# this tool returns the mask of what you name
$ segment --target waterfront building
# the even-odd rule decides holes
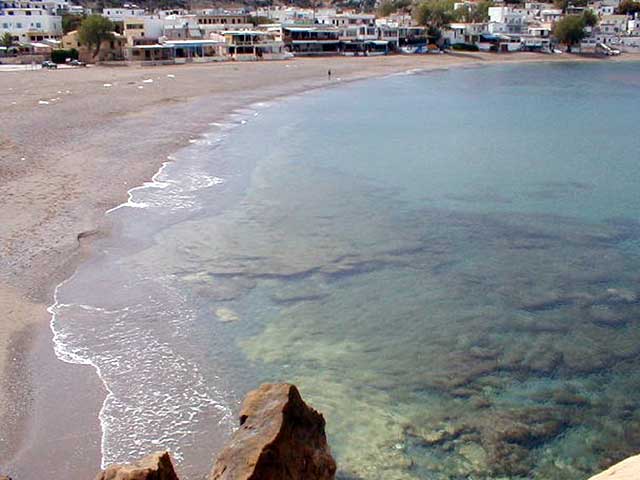
[[[487,23],[471,23],[458,22],[454,23],[451,23],[449,27],[443,30],[443,36],[451,45],[458,44],[474,44],[480,40],[480,36],[483,34],[489,33]]]
[[[340,30],[334,27],[326,26],[283,26],[282,29],[285,47],[288,51],[297,55],[327,55],[338,54],[340,51]]]
[[[277,35],[267,31],[251,30],[234,30],[232,31],[226,31],[221,34],[224,40],[224,50],[220,50],[221,55],[228,55],[231,59],[243,61],[250,60],[273,60],[285,58],[284,42]]]

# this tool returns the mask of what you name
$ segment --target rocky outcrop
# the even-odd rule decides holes
[[[295,386],[288,384],[266,384],[248,394],[243,403],[240,415],[240,426],[219,456],[208,480],[250,480],[267,479],[290,480],[330,480],[335,478],[336,464],[330,452],[325,433],[325,422],[322,415],[305,404]]]
[[[640,479],[640,455],[635,455],[637,456],[630,457],[604,471],[599,474],[592,477],[588,480],[636,480]]]
[[[109,467],[98,474],[94,480],[178,480],[170,456],[168,452],[157,452],[144,458],[135,464],[119,465],[114,465]]]

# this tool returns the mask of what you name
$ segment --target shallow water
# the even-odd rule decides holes
[[[291,381],[300,386],[303,396],[326,415],[330,441],[343,478],[400,479],[514,478],[578,479],[640,449],[640,361],[640,215],[637,120],[640,64],[506,66],[391,77],[346,85],[243,111],[182,151],[146,187],[132,191],[129,203],[111,212],[119,234],[99,244],[101,252],[58,289],[52,325],[60,358],[95,365],[110,392],[102,411],[104,464],[122,461],[162,447],[172,449],[187,477],[206,473],[213,453],[233,430],[238,403],[246,391],[265,381]]]

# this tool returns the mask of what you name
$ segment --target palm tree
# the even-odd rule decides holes
[[[12,46],[13,46],[13,40],[12,36],[9,32],[5,32],[0,39],[0,44],[8,49]]]

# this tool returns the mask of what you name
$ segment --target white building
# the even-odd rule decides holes
[[[0,0],[0,10],[7,10],[23,8],[31,9],[40,9],[48,11],[51,15],[56,15],[68,10],[69,6],[68,0]]]
[[[283,25],[306,24],[314,23],[315,16],[318,15],[336,13],[334,8],[329,11],[317,11],[315,12],[311,9],[303,9],[291,7],[272,6],[270,7],[261,7],[256,12],[256,16],[268,18],[275,23],[279,23]]]
[[[139,17],[143,17],[146,15],[146,11],[144,9],[136,8],[105,8],[102,13],[102,16],[106,17],[110,20],[116,22],[123,22],[125,18]]]
[[[561,19],[563,15],[562,9],[557,9],[554,8],[550,9],[545,9],[540,12],[540,19],[544,22],[554,23]]]
[[[627,30],[627,34],[630,36],[640,36],[640,15],[636,14],[634,18],[629,20],[628,19]]]
[[[500,6],[498,7],[491,7],[488,9],[489,21],[488,29],[490,33],[499,34],[522,33],[526,31],[528,20],[526,12],[521,9],[513,9],[512,7],[504,6]]]
[[[599,0],[589,3],[589,8],[596,13],[601,16],[608,15],[613,15],[620,4],[620,0]]]
[[[62,25],[60,16],[53,14],[53,10],[48,9],[46,6],[40,5],[39,8],[35,6],[14,8],[12,7],[0,9],[0,36],[8,32],[12,37],[15,42],[23,43],[34,42],[39,42],[46,39],[59,39],[62,35]]]
[[[488,32],[488,23],[465,23],[459,22],[457,23],[451,23],[448,29],[444,30],[443,33],[444,38],[452,45],[457,44],[474,44],[480,40],[480,35]]]
[[[626,15],[604,15],[600,20],[598,28],[600,32],[604,34],[615,35],[622,35],[626,33],[627,29],[628,19]]]
[[[128,47],[140,44],[147,44],[152,41],[156,41],[164,35],[165,27],[165,20],[155,15],[147,15],[145,16],[131,17],[123,19],[123,34],[127,40]]]
[[[371,14],[364,14],[342,13],[338,14],[335,13],[331,14],[320,14],[316,15],[317,22],[324,25],[330,25],[338,27],[357,26],[355,25],[373,27],[376,23],[375,15]]]

